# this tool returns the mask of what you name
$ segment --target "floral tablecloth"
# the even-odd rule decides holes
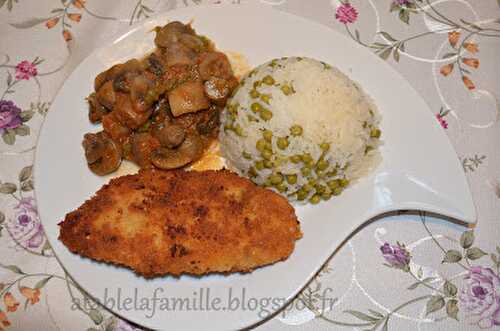
[[[366,330],[453,330],[500,329],[500,125],[498,121],[500,109],[500,0],[260,0],[264,4],[320,22],[348,36],[385,60],[403,75],[424,98],[454,145],[470,184],[478,212],[478,225],[470,230],[424,214],[412,215],[403,213],[372,222],[350,238],[334,255],[317,276],[286,309],[258,327],[263,330],[313,329]],[[216,5],[222,1],[180,0],[133,0],[111,1],[85,0],[0,0],[0,166],[0,330],[132,330],[136,328],[97,305],[91,304],[90,300],[65,273],[56,260],[44,235],[33,196],[32,163],[38,132],[56,92],[77,64],[106,39],[136,22],[162,11],[208,3]]]

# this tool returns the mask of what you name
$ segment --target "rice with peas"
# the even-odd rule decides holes
[[[338,70],[325,63],[310,58],[290,57],[272,60],[258,67],[246,75],[228,102],[222,115],[220,136],[221,148],[229,168],[251,179],[257,184],[271,188],[293,200],[316,203],[338,195],[356,179],[374,167],[379,156],[377,148],[380,140],[379,118],[375,106],[359,86]]]

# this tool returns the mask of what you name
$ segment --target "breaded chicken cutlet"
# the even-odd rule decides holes
[[[202,275],[213,272],[248,272],[258,267],[284,260],[292,253],[296,240],[301,237],[300,226],[293,208],[285,198],[274,192],[257,186],[247,179],[228,171],[141,170],[138,174],[124,176],[113,179],[80,207],[67,215],[60,225],[60,240],[74,253],[96,260],[129,267],[138,274],[148,278],[169,274],[177,276],[184,274]]]

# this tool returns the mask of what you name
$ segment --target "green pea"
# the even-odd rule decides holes
[[[280,155],[276,156],[275,161],[274,161],[276,165],[277,166],[279,167],[280,166],[287,163],[287,159],[283,156],[278,156]]]
[[[270,111],[266,109],[263,109],[260,113],[261,120],[262,119],[266,121],[268,121],[273,117],[273,113]]]
[[[236,135],[241,136],[243,136],[243,131],[242,127],[238,124],[233,128],[233,132],[234,131]]]
[[[349,180],[345,178],[341,178],[343,179],[340,179],[340,184],[343,188],[344,187],[348,186],[349,182]]]
[[[266,159],[266,160],[263,161],[264,165],[265,168],[269,169],[273,168],[273,164],[274,165],[272,161]]]
[[[126,155],[130,155],[132,152],[132,147],[131,143],[125,143],[123,146],[123,154]]]
[[[296,164],[300,162],[301,160],[301,159],[300,155],[294,155],[290,157],[290,160],[291,162]]]
[[[342,187],[338,187],[334,189],[333,188],[332,193],[333,195],[337,196],[341,194],[343,190]]]
[[[325,170],[315,169],[315,172],[318,178],[322,178],[326,177],[326,173],[323,171]]]
[[[266,148],[266,141],[263,139],[259,139],[256,143],[256,147],[258,151],[263,152]]]
[[[342,185],[340,185],[340,180],[336,179],[337,180],[331,180],[327,182],[328,187],[332,190],[334,190]]]
[[[249,94],[251,98],[255,98],[254,99],[259,97],[260,95],[260,94],[256,89],[252,89]]]
[[[310,203],[313,204],[317,204],[319,203],[321,199],[320,195],[316,194],[314,194],[309,200]]]
[[[286,96],[290,95],[294,93],[294,91],[292,87],[286,84],[284,85],[282,85],[280,89],[281,89],[281,90]]]
[[[251,107],[252,112],[257,113],[261,111],[262,111],[263,107],[258,103],[253,103],[252,102]]]
[[[279,184],[275,187],[277,188],[279,192],[284,192],[288,190],[288,188],[286,184],[282,182],[282,183]]]
[[[275,82],[274,78],[272,76],[268,75],[266,75],[263,79],[263,83],[267,85],[273,85]]]
[[[250,153],[249,153],[245,151],[243,151],[242,154],[242,156],[246,159],[250,160],[252,158]]]
[[[310,192],[313,188],[310,184],[307,184],[303,185],[301,189],[305,191],[306,192]]]
[[[271,95],[269,94],[263,94],[260,96],[260,100],[269,105],[271,97]]]
[[[323,160],[323,159],[319,161],[317,165],[317,169],[322,170],[326,170],[329,166],[329,162],[327,160]]]
[[[271,130],[267,130],[267,129],[262,132],[262,135],[267,142],[271,142],[272,140],[273,134]]]
[[[321,151],[322,149],[325,152],[329,150],[330,148],[330,144],[328,143],[324,143],[320,144]]]
[[[300,189],[297,193],[297,200],[302,201],[306,199],[308,195],[308,192],[301,190]]]
[[[271,151],[272,153],[273,148],[272,143],[268,141],[266,141],[265,149]]]
[[[255,163],[255,168],[260,171],[261,170],[265,169],[264,168],[264,162],[261,160],[257,161]]]
[[[301,136],[303,132],[303,128],[299,125],[293,125],[290,129],[292,136]]]
[[[326,174],[328,177],[333,177],[337,175],[338,170],[335,168],[334,169]]]
[[[258,122],[258,119],[255,117],[251,115],[247,115],[247,119],[251,122]]]
[[[306,166],[305,166],[301,168],[301,171],[302,175],[307,176],[311,173],[311,168]]]
[[[263,152],[262,150],[262,154],[261,152],[263,158],[267,160],[270,160],[271,159],[273,154],[272,153],[272,152],[268,150],[264,150]]]
[[[332,197],[332,193],[330,192],[325,192],[321,194],[321,198],[326,201],[327,200],[328,200]]]
[[[315,189],[317,194],[322,194],[326,192],[326,187],[322,185],[318,185],[320,184],[316,185],[315,184]]]
[[[232,124],[226,124],[224,127],[224,131],[231,130],[232,130],[233,126],[232,128]]]
[[[308,180],[308,184],[312,186],[315,186],[317,183],[317,179],[315,178],[311,178]]]
[[[296,184],[297,180],[297,175],[293,174],[291,175],[286,175],[286,180],[289,184],[294,185],[292,184]]]
[[[233,114],[237,114],[238,110],[238,105],[234,104],[229,104],[231,105],[227,105],[227,107],[226,107],[229,113],[235,115]]]
[[[257,80],[258,81],[256,81],[253,83],[253,87],[256,88],[260,86],[261,86],[262,82]]]
[[[149,105],[153,103],[157,100],[159,95],[155,89],[151,89],[149,90],[148,90],[144,98],[145,103]]]
[[[279,184],[283,182],[283,176],[280,174],[272,174],[269,178],[272,184]]]
[[[301,161],[307,164],[309,164],[313,162],[313,158],[312,157],[309,153],[304,153],[306,154],[301,155]]]
[[[370,131],[370,137],[379,139],[381,135],[381,130],[376,128],[375,128]]]
[[[146,121],[148,122],[145,122],[142,126],[138,128],[138,132],[147,132],[149,130],[151,123],[151,121]]]
[[[280,137],[279,139],[278,137],[277,144],[278,148],[282,149],[283,150],[287,148],[289,144],[288,139],[284,137]]]

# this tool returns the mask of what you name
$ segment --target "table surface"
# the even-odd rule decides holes
[[[475,228],[467,229],[425,214],[413,215],[403,213],[372,222],[350,238],[333,256],[317,276],[286,309],[258,327],[262,330],[319,330],[323,329],[356,330],[455,330],[500,329],[500,126],[498,122],[500,111],[500,0],[313,0],[260,0],[264,4],[317,21],[345,34],[383,58],[404,76],[425,99],[454,146],[467,176],[478,212],[478,222]],[[38,133],[54,95],[78,63],[108,38],[132,24],[159,12],[179,7],[228,2],[238,5],[241,1],[163,0],[133,0],[111,1],[85,0],[0,0],[0,223],[0,330],[133,330],[137,328],[91,302],[66,275],[51,252],[37,214],[31,170]]]

